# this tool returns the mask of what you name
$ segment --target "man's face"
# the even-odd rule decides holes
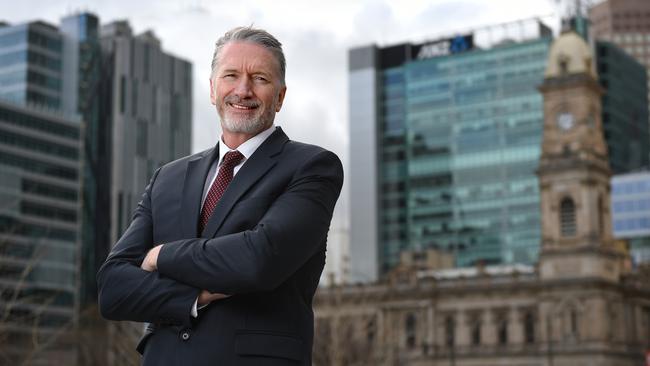
[[[210,96],[212,104],[216,105],[219,116],[224,130],[234,133],[256,134],[271,126],[276,112],[280,111],[286,90],[281,81],[279,64],[271,52],[259,45],[248,42],[232,42],[225,45],[220,52],[216,70],[210,82],[211,90]]]

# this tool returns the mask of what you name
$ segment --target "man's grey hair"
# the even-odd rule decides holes
[[[211,67],[212,65],[211,77],[213,77],[217,67],[221,50],[227,44],[231,42],[249,42],[260,45],[270,51],[279,63],[280,69],[280,76],[282,85],[285,85],[286,62],[281,43],[272,35],[265,30],[253,28],[252,26],[247,26],[245,27],[237,27],[228,31],[220,38],[216,42]]]

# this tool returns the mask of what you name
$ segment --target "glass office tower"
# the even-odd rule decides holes
[[[436,248],[456,254],[457,265],[464,266],[476,263],[530,263],[536,260],[539,236],[539,199],[535,171],[539,155],[542,123],[542,99],[536,87],[541,83],[551,37],[547,29],[542,37],[523,42],[505,42],[488,49],[472,49],[471,36],[465,36],[465,46],[454,50],[454,39],[419,45],[404,44],[380,49],[374,46],[350,50],[351,143],[351,275],[353,282],[374,279],[397,264],[400,251]],[[363,216],[362,200],[370,201],[372,193],[364,193],[376,186],[376,215],[369,211]],[[354,87],[363,83],[362,78],[366,78],[365,84],[376,82],[375,90],[369,91]],[[375,142],[376,152],[360,149],[366,139]],[[359,134],[360,124],[374,124],[371,130]],[[361,266],[359,262],[368,262],[368,256],[376,259],[376,266]],[[372,223],[355,227],[359,216]],[[376,112],[375,118],[368,114],[356,116],[363,109]],[[376,244],[367,239],[375,231]],[[363,104],[369,100],[375,104],[374,108]],[[370,171],[374,167],[374,178]]]
[[[110,215],[110,157],[111,147],[110,92],[108,63],[103,63],[99,35],[99,18],[92,13],[79,13],[64,17],[61,22],[60,30],[63,36],[64,59],[63,66],[64,72],[62,105],[64,109],[78,113],[84,121],[84,145],[82,227],[81,299],[83,305],[96,303],[97,295],[96,273],[106,257],[109,249]]]
[[[541,81],[550,38],[544,38],[535,41],[505,45],[488,50],[431,58],[382,71],[386,88],[382,101],[385,120],[383,131],[381,188],[389,195],[398,195],[401,205],[390,199],[381,199],[382,238],[387,240],[382,249],[382,269],[386,270],[396,264],[398,250],[436,248],[451,251],[457,255],[457,265],[464,266],[476,263],[531,262],[536,258],[539,237],[537,183],[534,172],[538,160],[542,123],[541,97],[535,88]],[[400,216],[405,217],[405,225],[391,225]],[[395,105],[402,111],[402,116],[396,117]],[[402,143],[393,143],[400,134]],[[397,88],[401,89],[400,93],[392,93]]]
[[[646,70],[645,66],[614,44],[606,41],[597,41],[595,45],[596,49],[597,67],[600,83],[606,91],[602,98],[603,119],[603,128],[608,147],[610,166],[614,174],[619,174],[646,167],[650,164],[650,138],[647,97],[648,92]]]

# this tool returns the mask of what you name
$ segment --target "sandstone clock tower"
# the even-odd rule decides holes
[[[537,174],[539,179],[541,199],[542,235],[539,269],[541,279],[561,279],[581,277],[618,281],[623,267],[623,252],[615,247],[612,235],[610,211],[610,180],[611,173],[608,162],[607,149],[603,136],[601,117],[601,97],[604,91],[598,82],[592,52],[584,40],[573,31],[565,31],[556,39],[551,47],[543,84],[539,87],[544,99],[544,124],[541,157]]]

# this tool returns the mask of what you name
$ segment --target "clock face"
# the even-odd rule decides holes
[[[570,113],[564,112],[557,115],[557,123],[560,128],[561,129],[565,131],[566,131],[572,128],[574,124],[574,119],[572,114]]]

